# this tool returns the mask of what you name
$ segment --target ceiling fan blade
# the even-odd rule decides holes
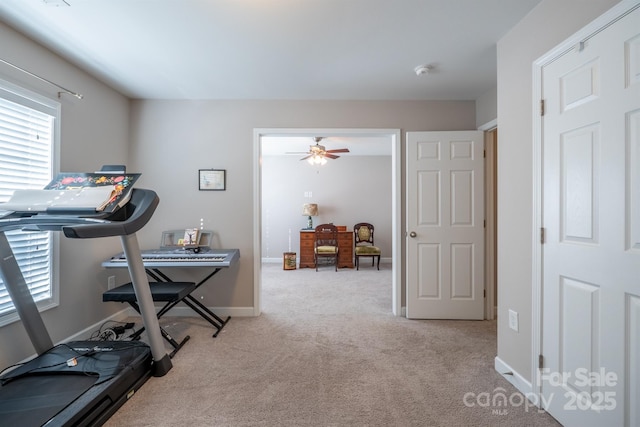
[[[308,159],[308,158],[312,157],[312,154],[310,154],[300,159],[301,161],[304,160]]]
[[[326,150],[327,153],[346,153],[350,152],[349,149],[345,148],[341,148],[343,149],[336,149]]]
[[[332,154],[331,154],[327,152],[327,153],[324,154],[324,157],[332,159],[336,159],[340,157],[341,156],[339,156]]]

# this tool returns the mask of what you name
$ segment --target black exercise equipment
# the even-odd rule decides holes
[[[0,376],[0,424],[27,426],[78,426],[101,425],[152,375],[163,376],[172,368],[171,360],[165,349],[154,305],[135,233],[148,222],[160,201],[154,191],[134,188],[126,205],[112,213],[77,211],[46,213],[15,212],[0,219],[0,274],[38,356],[25,364]],[[93,238],[120,236],[137,300],[147,334],[149,344],[137,341],[78,341],[54,346],[4,233],[15,229],[26,231],[62,231],[67,238]]]

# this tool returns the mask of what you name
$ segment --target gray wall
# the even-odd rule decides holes
[[[0,51],[3,59],[84,95],[83,101],[67,95],[57,96],[57,89],[1,63],[0,78],[21,86],[60,102],[62,106],[61,128],[60,171],[93,171],[107,163],[126,163],[128,156],[129,134],[129,103],[128,99],[76,68],[0,23]],[[60,238],[60,305],[42,314],[54,342],[64,340],[76,332],[100,322],[121,307],[102,303],[101,293],[106,289],[107,275],[100,265],[101,261],[120,249],[118,238],[107,238],[97,241]],[[0,328],[0,367],[7,366],[33,354],[34,350],[20,321]]]
[[[506,35],[498,42],[498,127],[499,131],[498,170],[498,357],[526,379],[531,382],[532,346],[531,304],[532,288],[532,251],[534,246],[533,215],[533,133],[532,64],[538,58],[616,4],[617,0],[544,0]],[[515,332],[508,327],[508,308],[519,312],[519,332]]]
[[[262,258],[282,261],[283,252],[292,251],[297,253],[299,258],[299,230],[307,226],[307,217],[301,215],[303,203],[317,203],[319,207],[319,215],[313,218],[313,225],[332,222],[336,225],[346,225],[349,231],[358,222],[369,222],[375,226],[375,243],[382,249],[382,257],[391,258],[392,240],[391,191],[392,175],[392,156],[355,156],[343,155],[338,159],[330,160],[324,166],[313,166],[305,161],[300,161],[300,156],[265,156],[262,162]],[[304,197],[305,192],[312,192],[312,198]]]
[[[146,242],[155,242],[163,229],[197,226],[203,217],[206,227],[216,231],[221,247],[240,248],[241,256],[238,270],[221,277],[217,286],[201,287],[201,295],[205,304],[226,309],[233,315],[253,306],[253,269],[254,259],[253,246],[254,154],[253,133],[256,128],[314,129],[322,128],[345,129],[400,129],[404,132],[422,130],[466,130],[475,128],[475,101],[467,101],[200,101],[134,100],[131,104],[131,143],[130,162],[132,169],[143,173],[139,185],[156,189],[161,199],[160,205],[150,224],[139,233]],[[227,169],[227,192],[197,191],[197,172],[199,168]],[[334,222],[349,222],[350,218],[336,218]],[[287,188],[283,181],[279,188]],[[404,208],[402,222],[404,230]],[[292,225],[299,227],[301,222]]]
[[[476,99],[476,127],[479,128],[488,123],[494,121],[497,117],[497,88],[494,87]]]

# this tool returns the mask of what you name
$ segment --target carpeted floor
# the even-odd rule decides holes
[[[173,358],[173,369],[164,377],[151,379],[107,422],[106,426],[488,426],[559,426],[552,417],[532,406],[493,369],[496,352],[496,325],[494,321],[417,321],[391,315],[391,269],[383,264],[380,271],[366,267],[358,271],[346,269],[335,272],[332,267],[283,271],[280,264],[265,264],[263,268],[263,314],[256,318],[232,318],[217,338],[211,338],[212,328],[199,318],[165,317],[161,323],[178,339],[188,333],[192,338]]]

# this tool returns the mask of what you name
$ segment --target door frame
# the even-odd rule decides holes
[[[544,67],[578,46],[601,31],[640,6],[637,0],[622,0],[622,1],[536,60],[533,64],[533,94],[532,99],[533,109],[533,186],[534,208],[532,235],[533,248],[532,253],[532,341],[531,368],[531,391],[536,397],[535,402],[540,406],[542,395],[542,383],[539,379],[539,367],[542,341],[544,309],[542,305],[543,281],[543,245],[542,241],[543,215],[543,172],[544,168],[542,163],[543,135],[543,126],[541,110],[541,101],[543,97],[543,90],[542,75]]]
[[[486,291],[485,312],[485,320],[495,320],[497,303],[496,301],[497,291],[497,259],[496,255],[497,233],[497,173],[498,129],[497,118],[477,128],[484,132],[485,152],[485,216],[486,220],[485,239],[485,287]]]
[[[253,230],[253,265],[254,271],[253,284],[253,315],[257,316],[261,314],[262,294],[261,274],[262,254],[262,218],[261,205],[262,191],[261,176],[262,172],[261,137],[266,136],[304,136],[313,137],[319,135],[330,137],[335,136],[386,137],[390,138],[392,158],[392,296],[392,313],[396,316],[402,316],[402,280],[403,268],[401,260],[402,194],[401,135],[400,129],[352,129],[318,128],[314,129],[304,128],[255,128],[253,134],[254,145],[253,174],[254,217]]]

